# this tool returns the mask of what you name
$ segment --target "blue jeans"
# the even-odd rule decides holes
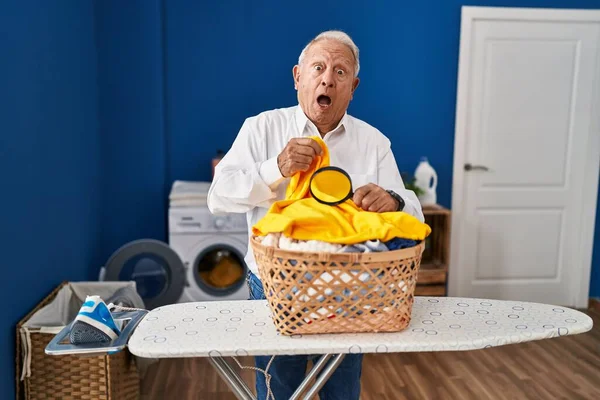
[[[319,400],[356,400],[360,399],[362,366],[363,354],[347,354],[341,363],[319,392]],[[293,356],[276,356],[267,372],[271,375],[270,388],[276,400],[288,400],[304,379],[308,360],[317,360],[320,355],[295,355]],[[247,278],[250,294],[250,300],[258,300],[265,299],[262,283],[255,275],[249,272]],[[256,371],[256,388],[258,400],[265,400],[267,395],[266,381],[263,373]],[[255,356],[255,367],[264,370],[272,356]]]

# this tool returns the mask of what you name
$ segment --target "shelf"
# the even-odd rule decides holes
[[[427,285],[439,283],[440,284],[445,284],[447,275],[448,268],[445,264],[431,263],[423,264],[420,266],[417,281],[417,285]]]
[[[446,296],[446,285],[449,266],[450,230],[450,218],[451,214],[450,210],[440,205],[435,204],[423,206],[423,213],[425,218],[425,222],[431,227],[432,233],[426,240],[426,246],[422,258],[417,280],[415,291],[415,296]]]
[[[415,289],[415,296],[446,296],[446,285],[420,285],[422,286],[417,285]]]
[[[426,270],[426,271],[435,270],[442,270],[446,272],[448,271],[448,266],[445,264],[441,262],[422,262],[419,268],[419,271]]]
[[[423,214],[426,216],[429,215],[450,215],[450,210],[442,206],[435,204],[437,205],[427,205],[422,207]]]

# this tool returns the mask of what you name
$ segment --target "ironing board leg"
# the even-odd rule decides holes
[[[339,354],[334,356],[332,360],[328,361],[321,375],[317,379],[313,386],[311,387],[303,398],[305,400],[309,400],[316,396],[316,395],[326,382],[331,376],[342,361],[345,355],[343,354]],[[308,376],[301,385],[305,383],[308,379]]]
[[[323,368],[328,362],[332,355],[330,354],[324,354],[319,359],[313,366],[305,378],[296,390],[289,400],[299,400],[300,396],[306,389],[309,384]]]
[[[239,400],[256,400],[256,398],[241,378],[222,357],[209,357],[210,361],[221,377],[228,385]]]
[[[339,354],[334,356],[330,354],[325,354],[317,361],[289,400],[298,400],[303,392],[308,388],[307,393],[303,396],[303,400],[309,400],[313,398],[323,386],[333,373],[342,361],[345,355]],[[241,378],[222,357],[209,357],[210,361],[223,380],[227,383],[230,388],[239,400],[257,400],[255,396]],[[310,382],[322,371],[324,371],[318,377],[313,385],[309,386]]]

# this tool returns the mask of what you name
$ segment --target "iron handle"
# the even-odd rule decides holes
[[[469,163],[468,163],[464,165],[464,169],[467,171],[476,170],[488,171],[489,169],[489,168],[484,166],[478,165],[473,165]]]

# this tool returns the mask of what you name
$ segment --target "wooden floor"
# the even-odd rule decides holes
[[[592,331],[584,334],[475,351],[458,352],[409,353],[366,355],[363,370],[361,400],[441,399],[600,399],[600,312],[588,311],[595,323]],[[142,400],[169,399],[186,400],[191,399],[236,400],[233,395],[204,358],[163,360],[150,366],[142,382]],[[253,371],[243,370],[242,376],[249,385],[253,385]],[[252,365],[252,357],[240,358],[243,365]]]

